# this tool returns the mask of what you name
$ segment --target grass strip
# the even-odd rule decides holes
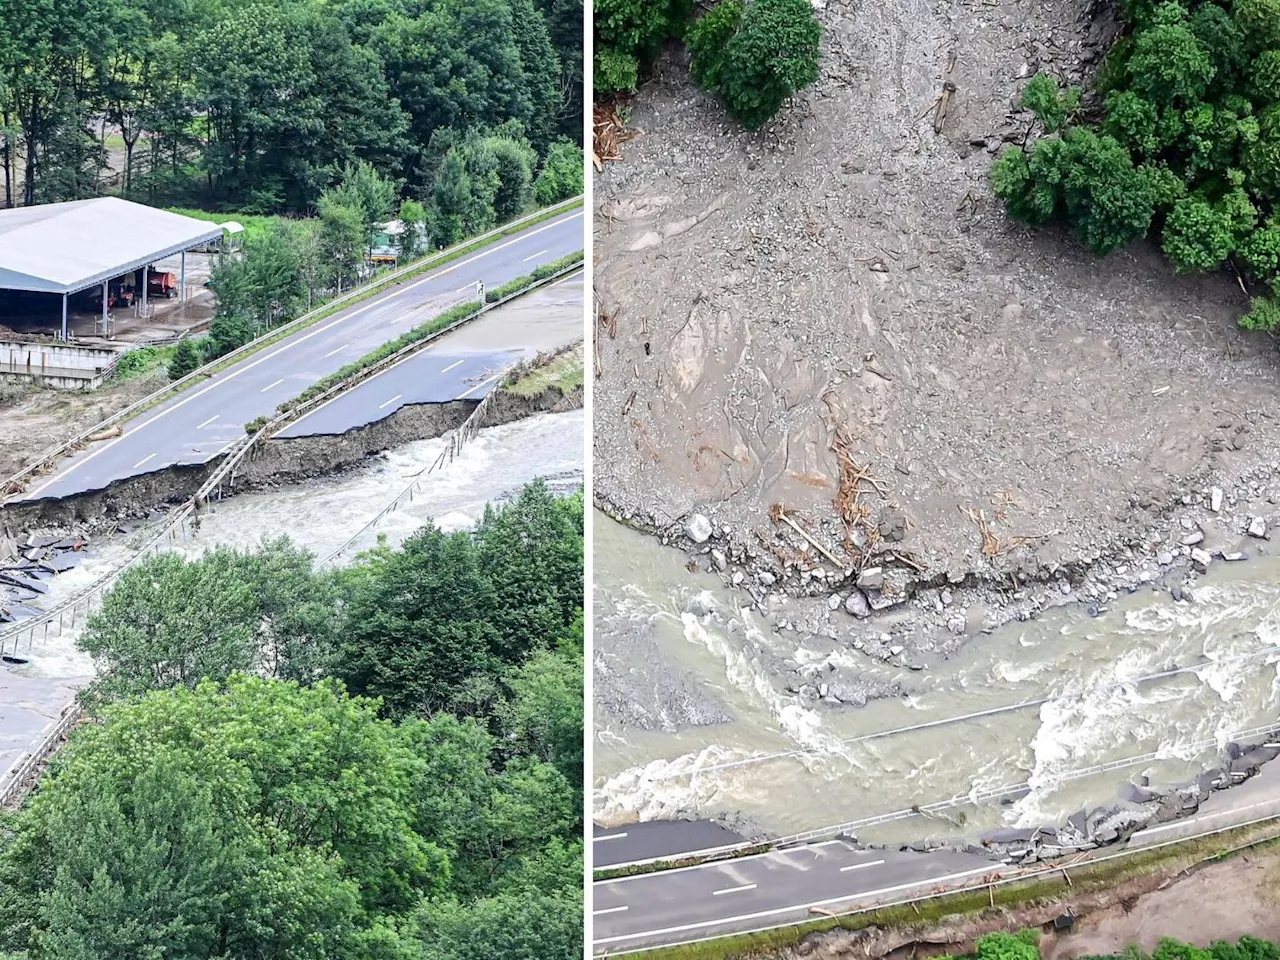
[[[507,392],[520,397],[534,397],[549,389],[555,389],[565,396],[584,386],[584,359],[582,347],[578,346],[552,359],[546,364],[534,368],[508,382],[505,386]]]
[[[1070,867],[1070,884],[1061,872],[1016,883],[936,896],[926,900],[819,919],[755,933],[728,935],[698,943],[633,952],[629,956],[670,960],[746,960],[773,956],[783,949],[792,948],[812,934],[840,930],[852,931],[869,928],[920,928],[957,915],[975,915],[1113,888],[1122,882],[1159,871],[1185,872],[1200,864],[1228,859],[1247,851],[1279,845],[1274,823],[1261,823],[1159,849],[1091,865],[1087,862]]]

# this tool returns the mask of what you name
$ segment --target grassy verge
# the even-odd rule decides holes
[[[538,281],[547,278],[568,267],[583,260],[583,253],[579,251],[536,268],[529,274],[512,280],[505,284],[493,289],[486,291],[486,303],[493,303],[529,287]]]
[[[545,210],[538,216],[524,223],[510,225],[491,237],[469,243],[444,255],[436,254],[428,255],[421,263],[402,275],[371,284],[356,295],[341,303],[318,309],[304,324],[267,334],[250,344],[248,350],[233,358],[221,358],[201,367],[197,372],[206,378],[227,369],[257,352],[274,345],[298,332],[353,306],[424,273],[438,268],[469,254],[487,247],[501,239],[577,209],[584,205],[581,199],[571,204],[554,210]],[[169,400],[175,394],[201,381],[197,378],[157,398],[145,407],[138,409],[138,414]]]
[[[548,389],[554,388],[566,395],[583,386],[584,382],[584,358],[582,346],[578,346],[554,359],[547,364],[531,371],[506,385],[507,392],[524,397],[535,397]]]
[[[214,212],[194,208],[170,207],[165,209],[169,212],[220,225],[229,221],[239,222],[245,229],[246,235],[262,232],[275,222],[287,219],[282,217],[267,215],[241,213],[237,211]]]
[[[739,960],[771,956],[784,949],[793,947],[811,934],[839,930],[857,930],[871,927],[907,929],[925,927],[952,916],[981,914],[1112,889],[1121,883],[1158,872],[1172,875],[1206,862],[1228,859],[1248,849],[1254,850],[1280,845],[1275,823],[1264,823],[1093,865],[1086,863],[1069,868],[1070,882],[1060,873],[1002,886],[939,896],[916,903],[875,909],[839,917],[824,918],[756,933],[732,935],[689,945],[648,950],[633,955],[671,960]]]

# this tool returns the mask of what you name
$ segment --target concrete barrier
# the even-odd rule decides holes
[[[106,372],[117,361],[118,351],[112,348],[54,342],[35,342],[5,339],[0,341],[0,375],[36,380],[47,386],[68,389],[85,389],[100,386]]]

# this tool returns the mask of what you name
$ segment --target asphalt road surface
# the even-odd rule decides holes
[[[675,860],[742,843],[746,838],[715,821],[699,820],[679,820],[675,821],[654,821],[613,828],[594,827],[593,840],[593,866],[596,870],[662,860]]]
[[[307,387],[472,294],[478,281],[492,288],[584,247],[583,210],[578,210],[515,234],[318,322],[261,351],[126,422],[122,436],[93,445],[61,464],[54,472],[8,502],[58,498],[103,489],[111,483],[173,466],[208,463],[244,435],[244,423],[274,412],[278,404],[301,393]],[[427,368],[427,376],[457,379],[455,370],[444,374]],[[364,391],[365,402],[377,404],[388,398]]]
[[[977,854],[936,852],[928,854],[886,850],[856,850],[842,840],[833,841],[704,865],[593,883],[593,949],[598,953],[613,953],[766,928],[816,918],[811,906],[837,912],[854,906],[924,895],[939,887],[975,881],[1000,869],[1000,864]]]
[[[329,401],[318,406],[277,434],[281,439],[340,434],[390,416],[405,405],[470,400],[479,401],[498,386],[505,372],[518,361],[535,357],[538,353],[561,347],[581,337],[585,287],[582,273],[577,273],[561,279],[496,308],[464,326],[445,334],[428,346]]]

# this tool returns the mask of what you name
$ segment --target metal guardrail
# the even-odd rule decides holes
[[[928,814],[939,813],[958,806],[987,802],[1033,789],[1029,780],[1020,783],[977,789],[945,799],[817,828],[774,839],[749,841],[693,852],[687,856],[714,860],[765,846],[776,849],[801,845],[852,834],[859,829]],[[1061,773],[1054,778],[1056,783],[1067,783],[1108,772],[1124,769],[1167,758],[1163,751],[1153,751],[1143,754],[1105,762]],[[1226,734],[1227,739],[1237,741],[1280,733],[1280,724],[1272,724]],[[1206,749],[1217,745],[1221,738],[1215,737],[1185,745],[1189,749]],[[610,865],[601,869],[613,870],[655,863],[658,859]],[[660,859],[678,860],[679,855]]]
[[[446,446],[432,463],[412,476],[410,483],[388,503],[337,548],[320,560],[320,565],[326,566],[334,562],[371,529],[401,506],[407,500],[412,503],[414,494],[425,479],[438,469],[446,466],[454,460],[468,441],[473,438],[483,424],[491,399],[499,392],[495,390],[488,393],[462,424],[450,434]],[[499,375],[505,378],[520,364],[514,364],[504,369]],[[579,338],[566,345],[570,350],[583,343],[583,338]]]
[[[44,736],[35,748],[22,756],[7,772],[7,779],[0,783],[0,809],[12,807],[26,794],[34,782],[35,775],[40,765],[56,750],[59,743],[79,720],[82,712],[79,703],[73,701],[64,711],[60,718]]]
[[[858,894],[851,894],[848,900],[852,905],[846,910],[825,911],[821,915],[744,930],[728,930],[719,934],[675,942],[636,947],[613,951],[607,950],[593,951],[596,957],[623,956],[708,942],[729,937],[746,936],[803,924],[847,917],[904,906],[918,905],[945,896],[953,896],[991,890],[993,900],[995,889],[1013,884],[1023,883],[1062,874],[1069,868],[1082,868],[1191,842],[1277,820],[1277,816],[1273,814],[1158,843],[1097,856],[1089,856],[1076,862],[1040,863],[1033,867],[1021,867],[993,864],[993,870],[977,882],[933,889],[922,895],[894,900],[857,903]],[[1248,846],[1280,839],[1280,835],[1255,839]],[[1005,876],[1011,870],[1015,872],[1013,876]]]
[[[320,314],[354,300],[364,299],[369,287],[391,282],[429,268],[434,261],[452,257],[461,249],[496,238],[521,225],[571,208],[581,202],[582,197],[574,197],[515,220],[377,277],[370,283],[362,284],[291,321],[274,328],[214,361],[218,364],[233,362],[257,350],[264,339],[286,336],[310,324]],[[203,368],[198,368],[182,378],[165,385],[57,446],[46,451],[16,473],[0,482],[0,495],[7,497],[21,490],[25,481],[57,458],[85,443],[90,437],[115,424],[205,376]]]

